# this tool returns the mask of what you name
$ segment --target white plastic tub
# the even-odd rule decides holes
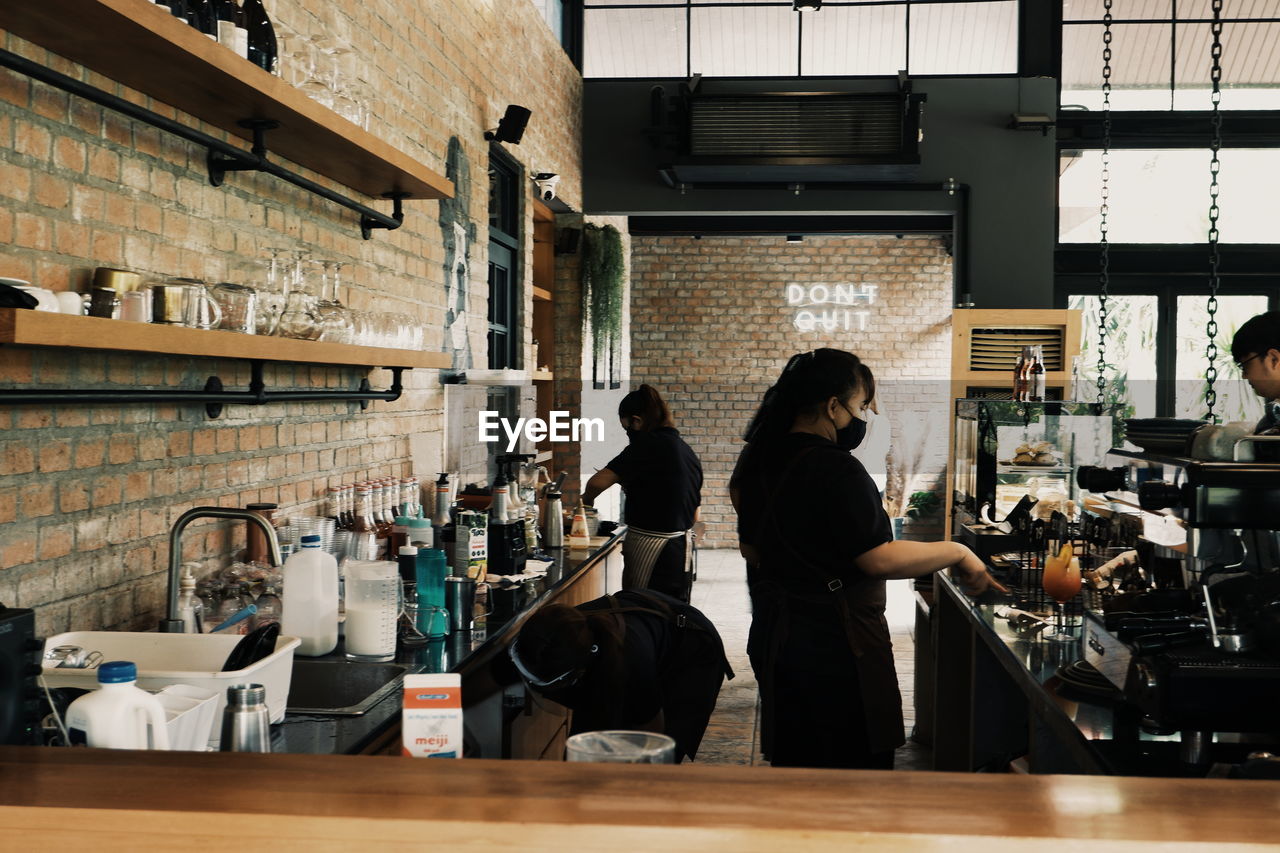
[[[273,724],[283,719],[290,687],[294,650],[299,644],[298,638],[279,636],[273,653],[247,668],[230,672],[219,671],[242,636],[201,634],[139,632],[69,632],[50,637],[45,644],[46,651],[56,646],[73,645],[82,647],[86,652],[101,651],[104,661],[123,660],[135,662],[138,687],[154,692],[173,684],[190,685],[218,693],[221,698],[216,704],[218,721],[225,706],[227,688],[236,684],[257,683],[265,687],[267,704]],[[49,687],[68,687],[94,690],[97,685],[97,669],[60,668],[47,659],[43,664],[43,675]]]

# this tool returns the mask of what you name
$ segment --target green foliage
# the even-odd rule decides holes
[[[584,227],[582,267],[582,295],[584,321],[589,322],[592,335],[594,356],[598,362],[608,348],[620,339],[622,325],[625,264],[621,234],[611,225],[600,227],[588,224]]]
[[[911,494],[908,501],[908,507],[905,512],[906,516],[919,518],[929,516],[938,511],[940,507],[940,499],[936,493],[931,491],[916,491]]]

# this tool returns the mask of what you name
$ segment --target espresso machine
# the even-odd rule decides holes
[[[1193,766],[1209,763],[1213,732],[1280,733],[1280,727],[1280,579],[1280,463],[1208,461],[1113,448],[1102,466],[1077,469],[1077,484],[1085,493],[1085,524],[1130,530],[1136,543],[1127,560],[1114,559],[1086,575],[1086,582],[1101,593],[1102,606],[1085,613],[1083,655],[1134,705],[1159,726],[1182,732],[1182,761]],[[1106,539],[1093,542],[1105,549]]]

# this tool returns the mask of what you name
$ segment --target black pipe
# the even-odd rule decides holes
[[[973,303],[970,285],[970,276],[968,266],[968,241],[970,194],[970,187],[966,184],[955,184],[955,191],[960,197],[956,212],[953,217],[953,239],[952,256],[954,289],[953,300],[953,307],[971,307]]]
[[[288,391],[256,393],[247,391],[204,392],[179,390],[129,391],[114,392],[103,390],[70,390],[57,389],[38,391],[18,391],[0,390],[0,405],[91,403],[234,403],[248,405],[263,405],[279,402],[311,401],[394,401],[399,398],[401,392],[393,389],[382,391]]]
[[[0,65],[174,135],[231,158],[245,168],[267,173],[355,212],[377,223],[377,227],[393,230],[400,227],[401,221],[314,182],[266,159],[265,153],[249,152],[118,97],[48,68],[9,51],[0,50]]]
[[[248,391],[162,389],[115,391],[99,389],[87,390],[80,389],[22,390],[0,389],[0,405],[116,403],[160,403],[237,404],[257,406],[281,402],[344,401],[355,402],[381,401],[393,402],[403,394],[402,367],[392,367],[393,381],[387,390],[330,391],[316,390],[294,391],[267,391],[262,381],[262,361],[252,362],[253,377]],[[220,388],[221,383],[214,376],[206,387]]]

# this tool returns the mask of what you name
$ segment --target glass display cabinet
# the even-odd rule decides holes
[[[981,399],[957,399],[956,404],[953,446],[953,531],[979,520],[983,505],[990,505],[993,520],[1002,520],[1026,494],[1037,499],[1042,510],[1055,509],[1070,517],[1078,514],[1078,496],[1073,473],[1078,466],[1099,464],[1114,443],[1112,415],[1094,415],[1089,403],[1062,401],[1033,402]]]

